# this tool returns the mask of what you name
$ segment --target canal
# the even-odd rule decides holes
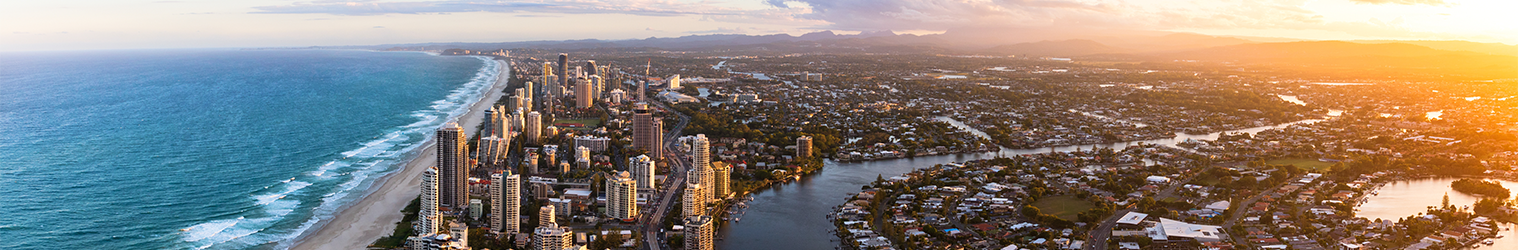
[[[998,152],[933,156],[862,162],[844,162],[826,161],[823,169],[812,175],[793,182],[779,184],[756,192],[738,222],[727,223],[719,231],[717,248],[730,250],[759,249],[832,249],[838,247],[840,239],[829,231],[835,228],[826,217],[833,207],[843,203],[850,193],[858,193],[862,186],[874,181],[877,176],[890,177],[938,164],[993,158],[999,156],[1009,156],[1053,152],[1067,152],[1100,148],[1120,149],[1141,143],[1173,146],[1188,139],[1199,140],[1210,140],[1218,138],[1221,133],[1201,135],[1190,135],[1178,133],[1175,138],[1107,144],[1067,146],[1030,149],[1003,149]],[[1291,125],[1321,121],[1321,119],[1310,119],[1296,122],[1228,131],[1233,132],[1255,133],[1274,128],[1283,128]],[[985,138],[985,133],[949,117],[937,117],[942,121]]]

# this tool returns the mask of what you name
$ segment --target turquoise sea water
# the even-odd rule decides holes
[[[497,62],[478,57],[445,57],[413,52],[380,52],[333,50],[147,50],[143,51],[28,52],[0,52],[0,205],[0,249],[274,249],[287,247],[292,240],[364,193],[374,179],[395,170],[409,156],[407,151],[426,141],[432,129],[467,108],[499,73]]]

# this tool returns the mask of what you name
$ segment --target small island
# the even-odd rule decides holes
[[[1490,181],[1477,179],[1465,178],[1452,182],[1451,185],[1452,189],[1459,192],[1465,193],[1505,199],[1510,197],[1510,191],[1499,183],[1495,181]]]

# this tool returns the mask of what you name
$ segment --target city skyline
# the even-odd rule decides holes
[[[1172,0],[1123,1],[901,1],[752,0],[715,2],[699,1],[500,1],[496,2],[422,1],[211,2],[145,1],[30,1],[0,3],[0,22],[29,24],[0,27],[0,51],[333,46],[445,42],[498,42],[591,39],[633,39],[713,34],[802,34],[826,30],[842,34],[887,30],[908,34],[939,34],[947,32],[992,29],[1018,31],[1022,39],[1058,39],[1062,36],[1043,37],[1034,34],[1073,30],[1119,32],[1130,31],[1186,32],[1210,35],[1325,40],[1384,39],[1429,40],[1465,40],[1481,42],[1518,43],[1518,27],[1497,24],[1518,22],[1518,18],[1501,12],[1517,8],[1518,3],[1506,1],[1414,0],[1282,0],[1237,2],[1199,2]],[[492,23],[558,23],[567,25],[481,25]]]

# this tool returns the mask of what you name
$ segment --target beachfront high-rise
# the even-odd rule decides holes
[[[686,216],[683,222],[685,232],[684,245],[684,250],[714,250],[714,242],[713,238],[715,231],[715,225],[711,216]]]
[[[525,114],[523,110],[519,109],[514,111],[513,111],[508,122],[511,126],[511,130],[518,132],[519,136],[523,132],[525,132]]]
[[[654,189],[655,183],[654,185],[656,166],[654,161],[646,155],[639,155],[628,159],[628,167],[637,183],[638,188],[647,189]]]
[[[726,198],[731,191],[730,188],[730,179],[731,167],[724,162],[713,162],[711,165],[713,179],[712,186],[714,200],[721,200]]]
[[[534,111],[526,114],[524,118],[524,124],[522,136],[524,136],[524,143],[530,145],[540,145],[541,134],[542,130],[541,113]]]
[[[510,234],[521,233],[519,220],[520,212],[521,188],[520,175],[515,174],[510,171],[498,171],[491,175],[491,200],[490,225],[496,234]]]
[[[495,129],[495,125],[501,122],[498,117],[496,108],[493,105],[484,111],[485,117],[482,121],[482,128],[483,128],[481,137],[497,136]]]
[[[521,88],[522,92],[522,99],[521,104],[522,110],[527,111],[533,111],[535,106],[536,95],[534,88],[534,84],[531,82],[525,82],[523,88]]]
[[[646,103],[638,103],[635,108],[633,118],[633,147],[644,150],[652,157],[656,159],[662,159],[663,155],[663,139],[661,122],[652,115],[652,111],[648,108]]]
[[[511,139],[493,136],[481,138],[478,143],[476,155],[478,164],[483,167],[499,167],[503,165],[506,157],[506,153],[510,144]]]
[[[459,208],[467,206],[468,199],[467,180],[470,169],[468,165],[466,150],[467,146],[464,132],[457,122],[450,121],[436,131],[437,165],[441,176],[440,187],[440,205],[452,208]]]
[[[682,211],[684,216],[705,215],[706,202],[705,197],[706,192],[701,184],[690,181],[692,177],[687,175],[687,181],[684,193],[682,195]]]
[[[606,200],[607,204],[606,209],[606,213],[608,217],[619,219],[625,222],[630,222],[635,221],[638,214],[637,205],[637,183],[628,172],[622,171],[616,173],[613,177],[607,179],[606,188]]]
[[[595,103],[591,92],[593,87],[591,82],[583,78],[575,80],[574,86],[576,106],[578,108],[590,108]]]
[[[714,184],[714,174],[711,169],[709,149],[709,141],[704,134],[698,134],[691,138],[691,143],[690,157],[695,176],[690,178],[694,178],[706,188],[703,199],[710,200],[716,196],[712,193],[715,191]]]
[[[801,136],[796,139],[796,159],[806,159],[811,157],[813,153],[812,150],[812,137],[808,136]]]
[[[441,216],[439,212],[440,203],[439,205],[440,195],[439,184],[440,178],[439,171],[434,167],[430,167],[422,172],[422,177],[420,201],[420,207],[418,217],[418,223],[414,229],[418,235],[423,235],[437,232],[440,226]]]

